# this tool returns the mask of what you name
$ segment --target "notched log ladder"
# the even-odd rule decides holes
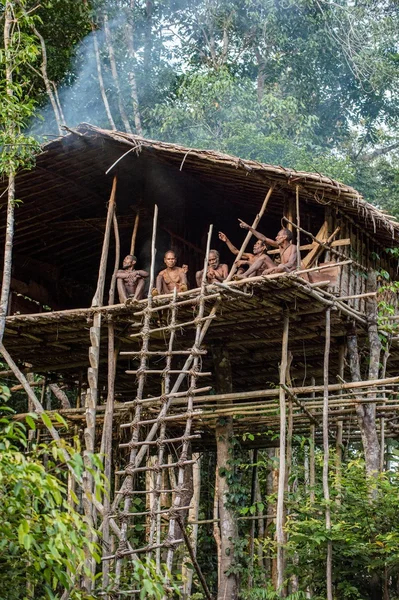
[[[190,459],[190,441],[201,436],[192,433],[195,394],[209,391],[209,387],[198,388],[198,379],[206,373],[201,372],[201,356],[207,352],[200,347],[212,320],[216,315],[220,295],[206,291],[206,269],[213,226],[209,229],[202,284],[198,295],[189,300],[196,315],[191,321],[179,322],[178,313],[180,305],[175,292],[172,298],[158,298],[155,306],[151,293],[154,277],[157,210],[155,208],[152,242],[152,256],[149,293],[145,307],[135,315],[143,318],[140,333],[131,335],[141,340],[141,350],[137,352],[121,352],[121,356],[133,357],[139,360],[139,369],[125,371],[136,376],[137,385],[133,407],[133,421],[121,424],[121,430],[131,430],[130,441],[120,444],[120,448],[129,448],[128,464],[116,474],[121,476],[120,489],[115,491],[115,499],[111,508],[112,516],[121,523],[118,547],[114,553],[103,556],[103,562],[115,561],[115,586],[120,587],[124,559],[144,554],[155,559],[158,571],[164,561],[171,572],[175,552],[178,546],[188,540],[184,527],[184,516],[190,507],[185,505],[185,470],[195,462]],[[168,435],[168,425],[173,425],[173,415],[168,414],[171,401],[178,395],[184,424],[181,435]],[[129,532],[144,516],[147,521],[147,539],[144,547],[132,548],[129,543]],[[132,512],[134,496],[140,492],[151,495],[150,509],[140,512]],[[140,473],[152,471],[151,488],[143,491],[137,489],[137,478]],[[163,352],[151,350],[152,338],[161,331],[164,335],[167,349]],[[178,458],[170,463],[167,459],[166,448],[171,444],[179,444]],[[176,342],[190,340],[189,330],[194,328],[194,340],[185,349],[175,350]],[[170,508],[162,509],[161,498],[165,491],[173,494]],[[158,413],[153,419],[142,413],[147,405],[158,406]],[[170,471],[171,490],[164,490],[164,471]],[[149,361],[155,356],[157,361],[164,360],[164,368],[153,369]],[[173,369],[173,360],[186,359],[182,367]],[[156,389],[154,384],[160,388],[160,395],[155,398],[152,392],[148,398],[148,390]],[[152,461],[145,461],[149,451],[157,448]],[[161,318],[169,324],[158,328],[157,321]],[[187,389],[182,392],[181,387],[186,385]],[[198,562],[193,567],[199,569]],[[192,549],[187,547],[191,555]]]

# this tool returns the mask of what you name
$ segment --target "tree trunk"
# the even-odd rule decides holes
[[[220,569],[221,561],[221,534],[219,522],[219,501],[218,503],[219,495],[219,479],[217,461],[216,459],[215,472],[214,502],[213,507],[213,536],[215,540],[217,552],[217,563],[218,565],[217,576],[218,588],[221,580],[221,573]]]
[[[255,47],[255,54],[257,61],[258,70],[257,77],[257,97],[259,104],[262,100],[264,95],[265,81],[266,76],[265,69],[265,62],[262,56],[260,51]]]
[[[193,453],[192,459],[197,461],[192,466],[192,481],[193,495],[188,517],[190,521],[198,521],[200,498],[200,490],[201,478],[200,459],[201,455],[198,453]],[[184,564],[182,568],[182,578],[184,582],[184,598],[190,599],[191,595],[193,576],[193,569],[188,567]],[[198,524],[193,524],[191,527],[190,540],[195,556],[197,552]]]
[[[41,64],[40,69],[45,86],[46,92],[48,96],[53,109],[59,133],[63,135],[62,125],[63,125],[61,114],[58,107],[56,98],[52,88],[51,83],[48,77],[47,70],[47,51],[45,41],[43,37],[40,33],[36,28],[37,27],[32,26],[32,30],[39,40],[40,42],[42,53],[42,60]]]
[[[380,450],[378,437],[376,429],[376,423],[375,414],[376,412],[374,403],[366,404],[360,404],[362,397],[358,398],[359,403],[356,409],[365,457],[366,467],[366,471],[369,476],[378,472],[379,466],[379,460]],[[348,358],[351,374],[352,382],[361,381],[361,374],[356,331],[353,329],[347,337],[348,354]]]
[[[128,52],[130,61],[130,65],[128,73],[128,78],[130,86],[131,95],[136,132],[138,135],[142,136],[143,132],[139,107],[138,93],[135,72],[135,66],[136,60],[134,44],[134,30],[133,26],[129,20],[129,15],[126,21],[126,39]],[[134,19],[134,9],[135,1],[131,0],[130,4],[131,12],[131,18]]]
[[[133,37],[133,28],[128,22],[126,25],[126,34],[127,46],[129,54],[130,62],[130,68],[128,74],[128,78],[130,86],[131,95],[133,110],[136,132],[138,135],[142,136],[143,134],[140,111],[139,110],[139,105],[137,85],[135,73],[134,68],[135,59],[135,55]]]
[[[108,16],[104,14],[104,27],[105,37],[109,54],[110,64],[112,74],[116,90],[117,95],[117,99],[119,110],[123,124],[127,133],[132,133],[132,131],[124,106],[123,100],[116,63],[115,54],[113,46],[111,33],[108,22]]]
[[[109,122],[112,130],[116,130],[116,126],[114,121],[112,115],[104,84],[103,76],[102,71],[101,58],[99,48],[96,28],[93,22],[91,24],[96,62],[98,80],[102,99]]]
[[[0,300],[0,344],[2,343],[5,327],[5,323],[8,310],[11,280],[12,264],[13,239],[14,235],[14,213],[15,191],[15,173],[10,163],[8,174],[8,195],[7,212],[6,231],[4,255],[2,286]],[[7,96],[13,97],[12,82],[12,71],[13,67],[10,53],[11,37],[11,32],[13,24],[13,11],[11,2],[6,2],[4,12],[4,29],[3,34],[5,54],[5,83]],[[8,124],[9,135],[12,137],[14,130],[13,124]]]
[[[218,600],[235,600],[238,596],[238,582],[235,574],[229,574],[229,570],[234,566],[234,542],[238,536],[237,524],[233,510],[228,506],[229,484],[228,477],[231,473],[230,463],[232,448],[231,442],[233,435],[233,417],[226,417],[218,420],[216,427],[217,461],[218,495],[218,504],[220,521],[221,541],[220,572],[220,579],[218,589]],[[226,349],[216,348],[213,352],[215,370],[216,386],[218,393],[228,393],[232,391],[232,379],[231,366],[228,353]]]
[[[380,366],[381,344],[378,332],[378,319],[377,302],[375,296],[369,296],[366,301],[366,309],[368,328],[368,334],[370,350],[369,365],[369,371],[368,376],[370,380],[377,379],[380,375]],[[380,464],[380,448],[376,425],[376,403],[368,403],[364,405],[364,417],[369,433],[369,448],[368,471],[374,473],[378,472]],[[377,292],[377,287],[376,272],[373,270],[368,271],[367,288],[367,292]],[[370,393],[371,398],[375,393]]]
[[[152,22],[153,4],[152,0],[146,0],[145,5],[145,16],[146,20],[145,25],[145,30],[144,34],[145,38],[144,45],[144,53],[143,64],[145,73],[150,73],[151,65],[151,61],[153,45],[152,36]],[[131,5],[132,3],[133,0],[131,0]]]

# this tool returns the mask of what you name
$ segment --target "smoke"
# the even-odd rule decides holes
[[[109,124],[104,105],[101,99],[94,46],[93,32],[91,33],[76,47],[75,56],[69,72],[73,73],[72,84],[66,83],[60,86],[58,93],[60,102],[65,119],[65,124],[69,127],[76,127],[81,121],[109,128]],[[57,124],[51,104],[48,102],[39,112],[38,117],[31,123],[31,132],[36,136],[58,135]],[[102,71],[106,92],[111,100],[114,93],[111,74],[108,66],[102,60]],[[98,30],[96,34],[100,48],[105,48],[105,35],[103,30]],[[117,27],[118,19],[109,24],[112,31]]]
[[[125,111],[133,132],[137,132],[134,118],[137,107],[132,99],[132,89],[134,84],[138,90],[139,102],[138,110],[142,118],[149,107],[153,107],[168,93],[178,70],[176,57],[179,43],[178,37],[171,30],[166,37],[162,35],[152,35],[150,44],[143,35],[143,31],[134,41],[138,46],[129,52],[125,13],[120,9],[119,14],[107,22],[111,40],[107,39],[104,27],[99,27],[95,33],[91,32],[77,45],[72,63],[63,83],[58,86],[58,95],[64,118],[64,125],[74,127],[83,122],[109,129],[113,128],[107,113],[101,91],[99,69],[100,67],[104,91],[108,101],[113,121],[117,130],[126,131],[126,123],[121,112]],[[30,128],[31,134],[41,137],[59,135],[52,105],[48,101],[39,111]],[[117,77],[112,71],[111,58],[112,52],[115,58]],[[99,48],[99,60],[97,60],[95,46],[95,37]],[[136,32],[131,30],[130,37],[133,41]],[[133,85],[131,77],[133,72],[135,80]]]

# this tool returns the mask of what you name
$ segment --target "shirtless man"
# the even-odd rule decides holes
[[[132,255],[127,255],[123,261],[123,269],[118,270],[116,275],[117,281],[117,286],[120,303],[124,303],[128,298],[132,298],[135,300],[140,300],[143,294],[145,282],[145,278],[150,274],[143,270],[135,270],[135,265],[137,261],[136,257]]]
[[[178,293],[179,292],[187,291],[188,287],[187,280],[188,265],[184,265],[181,267],[177,267],[176,264],[177,260],[174,251],[168,250],[164,256],[164,261],[166,268],[159,273],[156,280],[156,287],[152,293],[154,295],[171,293],[176,288]]]
[[[249,267],[263,255],[266,253],[267,247],[265,240],[258,239],[254,245],[253,250],[253,254],[248,252],[244,252],[241,260],[235,261],[235,263],[239,268],[237,272],[237,275],[243,274],[245,272],[242,268],[244,265]],[[231,242],[223,232],[219,232],[219,239],[225,242],[229,249],[233,254],[238,255],[239,251]]]
[[[237,276],[238,279],[241,279],[261,274],[268,275],[273,273],[288,272],[295,271],[297,264],[297,248],[292,242],[293,236],[291,231],[285,228],[281,229],[278,233],[275,240],[268,238],[254,229],[246,223],[239,219],[241,227],[248,230],[260,240],[262,240],[268,245],[279,248],[280,257],[280,264],[276,264],[269,256],[263,255],[253,263],[245,273]]]
[[[220,256],[218,250],[210,250],[208,260],[208,267],[207,271],[206,278],[207,283],[211,284],[215,281],[223,282],[226,278],[228,274],[228,265],[220,263]],[[198,287],[200,287],[202,282],[203,270],[196,272],[196,282]]]

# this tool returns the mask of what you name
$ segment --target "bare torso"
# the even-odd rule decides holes
[[[138,300],[141,298],[144,287],[144,278],[148,276],[147,272],[140,270],[121,270],[123,269],[117,271],[117,285],[120,302],[125,302],[128,297],[134,297]]]
[[[156,286],[158,293],[162,294],[166,294],[172,292],[176,288],[178,292],[187,290],[187,281],[186,270],[181,267],[175,267],[171,268],[167,268],[163,270],[158,274],[157,279]]]
[[[208,268],[207,275],[207,282],[211,284],[215,281],[222,281],[227,278],[228,272],[228,266],[225,264],[219,264],[217,268],[216,269],[210,268]]]
[[[291,263],[294,258],[294,255],[297,256],[297,248],[294,244],[290,243],[286,248],[282,249],[281,247],[279,248],[280,258],[280,264],[284,265],[287,264]]]

